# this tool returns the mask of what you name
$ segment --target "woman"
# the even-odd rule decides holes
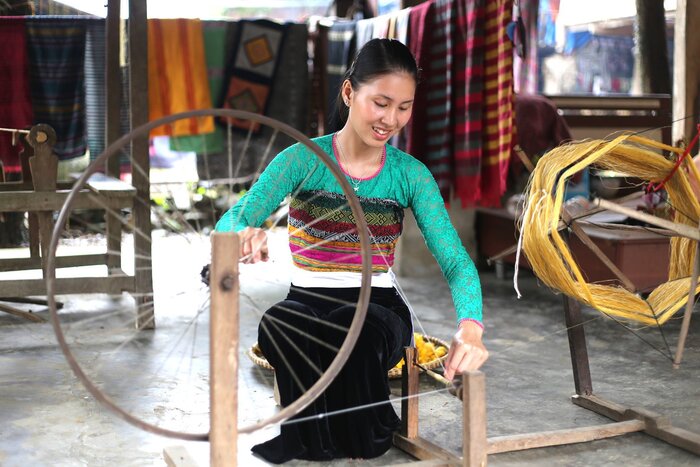
[[[347,363],[329,389],[298,417],[341,411],[336,415],[281,426],[281,435],[252,449],[268,461],[280,463],[294,458],[320,460],[343,457],[368,458],[379,456],[389,449],[399,420],[389,402],[387,371],[401,359],[403,348],[411,343],[412,329],[410,311],[393,284],[394,249],[401,232],[404,208],[412,209],[429,247],[439,263],[450,286],[457,311],[458,325],[446,363],[445,377],[452,379],[455,373],[480,368],[488,354],[482,343],[481,294],[478,274],[452,226],[436,183],[427,168],[414,158],[386,143],[409,122],[418,78],[416,61],[406,46],[395,40],[375,39],[363,46],[345,75],[337,102],[342,129],[314,141],[337,161],[360,200],[369,225],[373,254],[372,291],[363,330]],[[282,405],[291,403],[318,378],[318,373],[329,365],[352,319],[360,284],[359,240],[350,227],[354,224],[339,184],[301,143],[281,151],[242,199],[219,220],[216,230],[241,232],[241,256],[248,263],[267,259],[266,234],[257,228],[287,195],[291,194],[289,217],[290,247],[295,265],[289,296],[266,312],[258,329],[259,346],[270,363],[275,367]],[[342,411],[351,407],[365,407],[360,410]]]

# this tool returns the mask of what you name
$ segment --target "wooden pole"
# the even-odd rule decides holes
[[[479,371],[474,372],[466,372],[462,374],[463,424],[463,459],[465,467],[481,467],[486,465],[488,445],[487,436],[486,401],[485,390],[485,375]]]
[[[138,329],[155,329],[155,317],[152,306],[143,306],[153,301],[151,246],[150,193],[150,182],[149,178],[150,168],[148,135],[133,140],[131,149],[132,167],[132,183],[136,191],[136,200],[132,209],[136,229],[146,236],[134,235],[135,272],[135,290],[136,302],[139,306],[135,324]],[[129,77],[131,128],[133,129],[149,121],[148,94],[148,60],[147,7],[146,2],[130,1],[128,26],[129,34]]]
[[[211,302],[210,309],[210,413],[211,424],[210,431],[210,462],[212,467],[229,467],[237,465],[237,438],[238,434],[237,395],[238,352],[239,336],[239,284],[238,275],[239,235],[232,233],[213,233],[211,237],[212,241],[212,260],[210,274]]]
[[[419,381],[419,372],[416,363],[416,349],[413,347],[405,347],[405,362],[402,373],[402,394],[403,398],[401,404],[401,434],[408,439],[412,439],[418,437],[418,403]]]
[[[677,347],[676,354],[674,359],[673,366],[676,370],[679,368],[682,358],[691,318],[693,307],[694,307],[696,291],[698,280],[698,276],[700,273],[700,242],[696,242],[695,254],[693,270],[690,282],[690,287],[688,295],[688,300],[686,304]]]
[[[118,139],[121,126],[121,95],[122,83],[120,65],[120,18],[121,0],[108,0],[107,5],[107,12],[105,38],[105,97],[106,101],[105,138],[106,147]],[[105,215],[107,240],[107,267],[110,272],[121,269],[121,241],[121,226],[118,219],[107,211]],[[107,161],[106,174],[111,177],[120,178],[119,157],[112,157]]]

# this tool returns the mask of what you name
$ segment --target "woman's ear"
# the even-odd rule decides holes
[[[350,107],[352,100],[353,94],[353,90],[350,80],[345,79],[341,86],[341,96],[345,105],[348,107]]]

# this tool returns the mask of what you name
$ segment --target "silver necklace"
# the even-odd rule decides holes
[[[349,161],[345,155],[344,150],[340,141],[339,137],[339,133],[336,133],[336,140],[340,153],[341,158],[345,164],[347,168],[346,173],[348,176],[355,192],[357,192],[359,189],[361,181],[366,178],[366,174],[357,179],[351,175],[352,167]],[[383,154],[384,148],[382,148],[377,157],[377,160],[381,159],[381,155]]]

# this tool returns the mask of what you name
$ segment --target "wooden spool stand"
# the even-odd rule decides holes
[[[485,378],[482,372],[463,373],[461,387],[457,394],[463,401],[463,453],[460,457],[419,436],[418,431],[418,387],[419,369],[416,365],[414,349],[406,349],[404,372],[402,376],[402,426],[400,432],[394,435],[394,445],[421,460],[444,460],[446,465],[461,465],[470,467],[487,465],[487,455],[529,449],[578,443],[608,438],[635,432],[642,432],[700,456],[700,434],[673,426],[667,417],[641,408],[626,407],[594,395],[580,304],[571,298],[564,297],[564,309],[576,394],[571,398],[574,404],[610,418],[614,422],[596,426],[520,434],[487,438]],[[680,359],[694,300],[694,293],[700,261],[700,255],[696,255],[695,268],[676,358],[676,365],[680,363]]]

